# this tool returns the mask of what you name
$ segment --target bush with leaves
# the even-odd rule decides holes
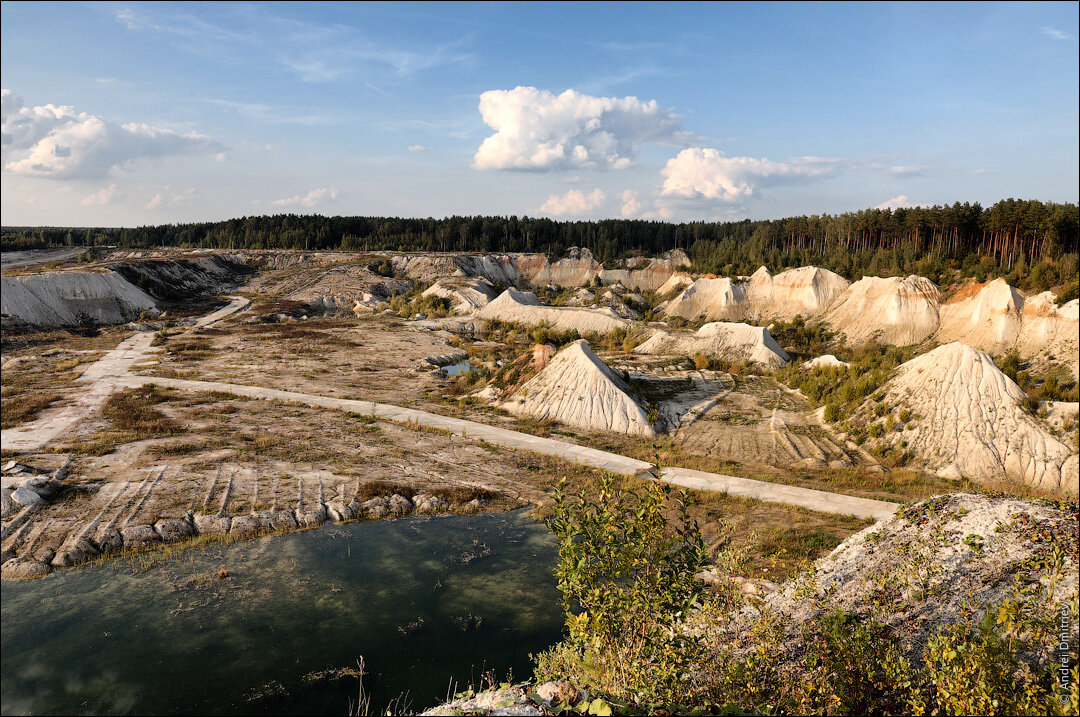
[[[702,597],[703,583],[695,577],[707,561],[707,551],[696,521],[689,516],[690,496],[663,483],[649,481],[637,490],[616,488],[614,477],[607,475],[599,481],[597,496],[591,498],[583,491],[568,495],[565,480],[556,489],[554,513],[548,523],[560,542],[560,558],[556,573],[566,612],[567,641],[537,657],[537,675],[542,679],[566,679],[628,704],[680,702],[689,692],[688,672],[704,650],[701,638],[683,628],[688,614]]]

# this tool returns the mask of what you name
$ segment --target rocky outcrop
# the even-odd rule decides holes
[[[960,343],[951,343],[924,354],[902,365],[885,387],[884,401],[893,417],[907,411],[911,418],[895,431],[877,439],[889,445],[905,444],[925,466],[949,477],[965,477],[981,482],[1018,481],[1042,490],[1077,494],[1078,457],[1076,452],[1052,435],[1041,422],[1022,407],[1026,394],[998,369],[988,354]],[[875,420],[868,404],[859,413],[868,420]]]
[[[634,349],[634,353],[656,355],[672,355],[692,357],[700,352],[708,357],[734,362],[748,361],[770,368],[780,368],[788,363],[789,357],[773,338],[767,328],[753,326],[743,323],[714,322],[703,325],[698,331],[691,334],[657,331],[654,335]]]
[[[513,414],[540,420],[554,420],[564,424],[588,430],[600,430],[644,437],[655,437],[655,430],[642,405],[629,394],[629,388],[625,381],[595,355],[586,341],[580,340],[570,344],[557,353],[542,370],[496,405]]]
[[[764,606],[775,614],[793,617],[796,630],[805,620],[838,610],[870,617],[893,627],[900,648],[912,662],[919,662],[928,637],[940,628],[969,621],[971,607],[996,606],[1013,597],[1018,585],[1046,585],[1046,566],[1053,551],[1062,550],[1061,581],[1053,585],[1052,602],[1067,605],[1077,592],[1077,513],[1045,502],[960,493],[935,497],[899,509],[894,517],[880,521],[844,541],[829,555],[818,560],[803,578],[789,582],[764,600]],[[1050,659],[1049,653],[1037,659]]]
[[[628,328],[632,322],[619,316],[608,307],[593,309],[570,307],[544,306],[540,303],[535,294],[508,289],[473,315],[476,319],[492,319],[521,323],[527,325],[536,325],[545,322],[557,331],[569,331],[605,333],[617,328]]]
[[[838,332],[844,334],[850,343],[860,343],[870,340],[900,346],[918,343],[932,335],[939,326],[938,289],[934,283],[923,277],[912,275],[905,278],[897,277],[884,278],[866,277],[850,285],[828,310],[824,320]]]

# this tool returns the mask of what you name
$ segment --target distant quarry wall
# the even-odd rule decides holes
[[[200,294],[219,293],[236,285],[250,270],[238,257],[227,255],[212,255],[194,258],[122,262],[90,270],[49,272],[20,276],[7,276],[0,279],[0,309],[6,325],[19,323],[43,328],[76,326],[90,321],[101,324],[115,324],[133,320],[142,312],[157,309],[161,303],[191,298]]]

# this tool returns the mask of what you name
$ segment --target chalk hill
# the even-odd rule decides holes
[[[552,357],[541,371],[499,403],[499,407],[513,414],[540,420],[554,420],[567,425],[590,430],[601,430],[643,437],[655,437],[655,430],[644,408],[628,393],[629,389],[625,381],[595,355],[585,340],[579,340],[568,345]]]

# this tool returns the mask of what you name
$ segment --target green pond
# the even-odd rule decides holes
[[[382,714],[395,698],[397,709],[420,710],[440,702],[451,692],[480,684],[482,677],[525,679],[530,674],[530,655],[560,640],[562,619],[552,571],[558,551],[549,530],[518,513],[414,518],[326,526],[317,530],[190,550],[165,565],[139,569],[121,558],[95,568],[66,570],[32,582],[3,581],[0,668],[0,710],[3,714],[98,713],[205,714],[348,714],[359,693],[357,658],[365,660],[364,690],[370,695],[372,712]],[[226,581],[213,577],[223,568],[229,572]]]

